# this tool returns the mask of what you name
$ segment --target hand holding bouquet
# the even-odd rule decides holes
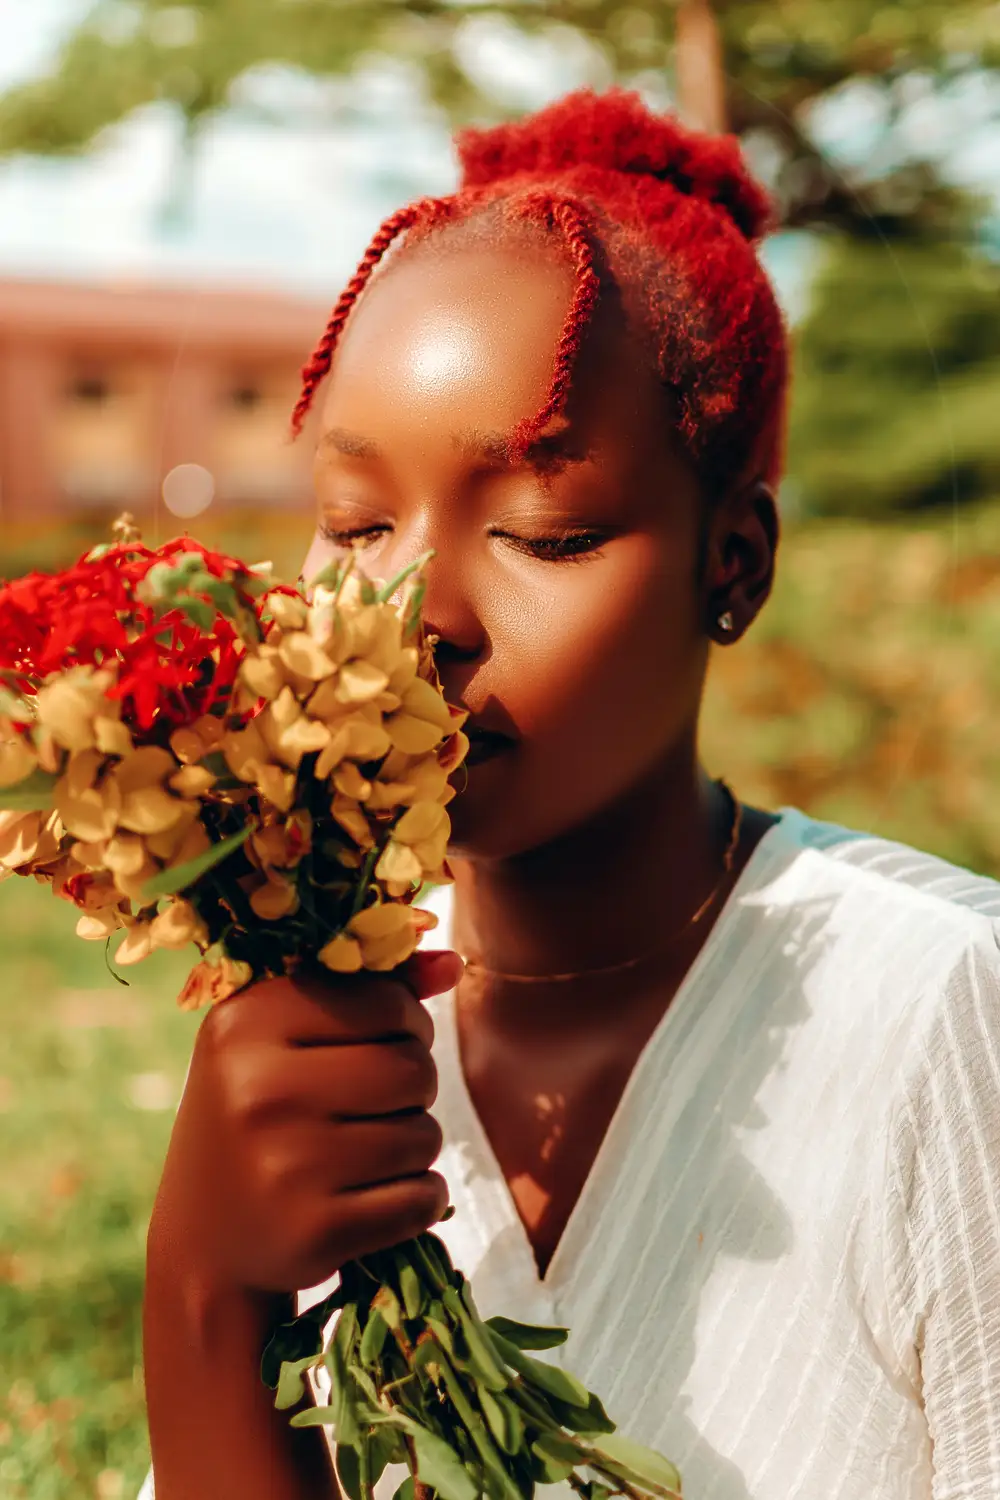
[[[188,1009],[227,998],[255,982],[320,965],[332,974],[396,970],[435,920],[412,903],[422,886],[448,880],[450,778],[465,757],[464,714],[445,702],[420,617],[423,558],[384,587],[356,575],[352,558],[323,571],[306,595],[186,538],[149,550],[125,517],[113,545],[98,547],[62,575],[27,575],[0,593],[0,871],[34,876],[79,909],[78,934],[116,946],[113,962],[128,967],[157,949],[195,945],[200,954],[179,999]],[[261,1367],[281,1409],[301,1408],[307,1372],[324,1365],[332,1387],[328,1404],[296,1410],[295,1425],[333,1424],[340,1481],[352,1500],[365,1500],[388,1463],[409,1464],[399,1500],[408,1500],[416,1481],[448,1500],[530,1500],[536,1484],[566,1480],[588,1500],[616,1493],[677,1497],[680,1483],[673,1465],[620,1437],[600,1404],[573,1376],[533,1356],[564,1341],[567,1332],[479,1317],[469,1286],[438,1237],[428,1234],[344,1265],[335,1294],[274,1333]],[[323,1328],[338,1310],[336,1332],[324,1351]]]

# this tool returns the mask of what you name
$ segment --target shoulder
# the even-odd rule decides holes
[[[1000,883],[986,876],[974,874],[933,855],[898,842],[809,817],[795,809],[784,809],[778,827],[782,872],[790,890],[828,898],[832,927],[847,939],[862,931],[869,939],[882,937],[877,946],[887,961],[895,954],[912,969],[915,954],[936,951],[945,965],[949,956],[979,949],[987,959],[1000,956]]]
[[[984,1025],[989,1032],[1000,1016],[1000,884],[903,844],[807,817],[796,809],[784,809],[747,900],[757,909],[775,975],[787,972],[814,1014],[832,1018],[834,1035],[863,1054],[879,1053],[882,1080],[929,1065],[945,1050],[956,1047],[965,1054],[982,1046]]]

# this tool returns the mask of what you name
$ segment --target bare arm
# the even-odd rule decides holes
[[[233,1289],[224,1291],[196,1290],[192,1277],[179,1278],[176,1267],[163,1267],[157,1247],[150,1243],[144,1315],[146,1387],[151,1448],[154,1461],[156,1500],[336,1500],[338,1493],[322,1430],[290,1428],[290,1412],[275,1412],[272,1395],[259,1378],[260,1353],[274,1322],[292,1317],[291,1299]]]

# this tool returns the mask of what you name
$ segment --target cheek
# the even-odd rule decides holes
[[[496,631],[496,646],[508,664],[509,686],[504,699],[521,732],[529,739],[573,739],[585,731],[589,742],[625,736],[635,745],[682,719],[700,682],[703,653],[693,569],[686,549],[667,549],[639,536],[613,545],[605,558],[553,567],[544,575],[548,586],[517,594],[518,609],[507,611]]]

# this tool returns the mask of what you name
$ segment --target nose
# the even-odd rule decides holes
[[[477,663],[485,655],[488,645],[488,635],[470,585],[471,581],[468,570],[463,568],[443,550],[439,549],[427,565],[424,576],[426,585],[422,613],[426,630],[439,638],[434,657],[443,675],[447,668]]]

